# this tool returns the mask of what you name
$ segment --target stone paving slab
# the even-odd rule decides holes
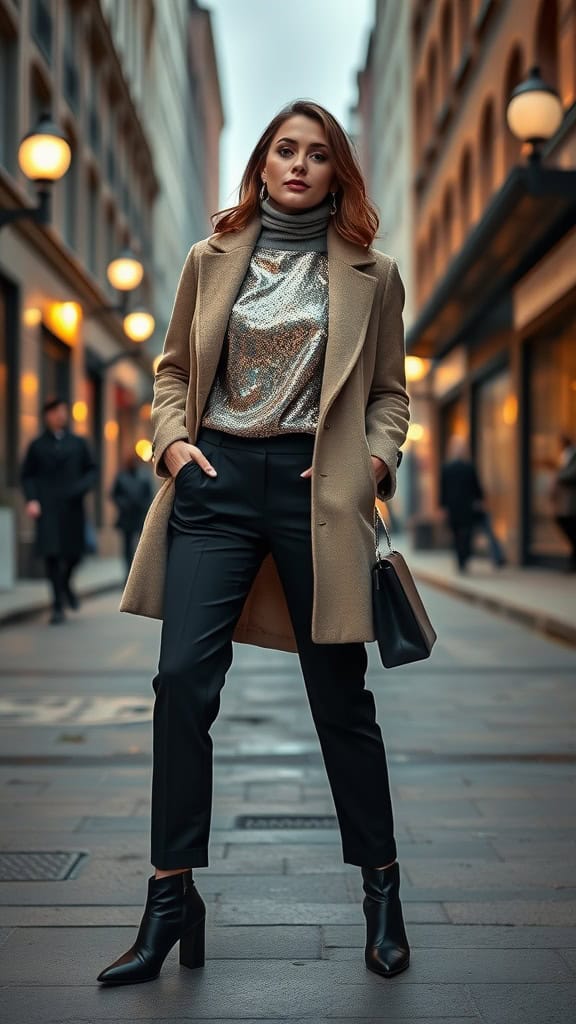
[[[576,948],[576,927],[533,926],[529,927],[515,926],[496,926],[477,924],[466,925],[440,924],[421,924],[412,922],[410,929],[410,944],[415,948],[456,948],[545,949]],[[363,926],[326,925],[322,928],[325,949],[355,947],[362,942],[364,931]]]
[[[475,1016],[477,1009],[467,984],[415,984],[408,980],[409,970],[392,979],[383,979],[367,971],[362,961],[357,964],[318,961],[282,962],[280,971],[278,961],[208,961],[204,968],[191,971],[178,966],[174,950],[167,959],[162,974],[153,984],[103,990],[99,985],[68,985],[64,991],[55,986],[43,987],[17,986],[3,990],[4,1013],[9,1020],[26,1020],[27,1024],[48,1024],[51,1020],[71,1022],[88,1019],[116,1020],[124,1015],[140,1021],[179,1017],[218,1019],[233,1012],[235,1019],[273,1017],[318,1019],[338,1016],[371,1021],[385,1011],[385,1015],[411,1021],[420,1017],[439,1018],[454,1016]],[[102,942],[96,967],[117,956],[117,944],[112,941],[108,947]]]
[[[499,984],[494,986],[486,984],[471,984],[470,989],[471,996],[483,1019],[491,1024],[566,1024],[574,1020],[574,1009],[576,1005],[576,982],[569,984]]]
[[[360,904],[340,903],[332,903],[328,905],[301,902],[285,903],[279,900],[254,899],[247,901],[237,900],[229,898],[225,904],[216,903],[211,911],[212,923],[221,924],[267,925],[272,924],[356,924],[363,919]],[[449,919],[440,903],[423,903],[407,901],[403,904],[405,922],[444,922]]]
[[[484,902],[444,902],[443,907],[448,919],[455,924],[463,924],[543,925],[576,927],[576,899],[555,900],[532,900],[520,899],[513,901],[500,900],[496,902],[488,900]]]

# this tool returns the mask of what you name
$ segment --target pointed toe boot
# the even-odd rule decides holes
[[[365,961],[367,968],[384,977],[392,977],[409,967],[410,949],[405,929],[399,893],[400,879],[399,863],[396,861],[385,869],[361,867],[364,893],[363,908],[367,926],[367,938],[365,952]]]
[[[153,876],[148,879],[148,894],[145,909],[135,941],[131,948],[99,974],[97,980],[108,985],[129,984],[149,981],[158,977],[165,958],[179,940],[179,963],[189,968],[202,967],[205,961],[205,924],[206,908],[192,877],[192,869],[185,872],[159,878]]]

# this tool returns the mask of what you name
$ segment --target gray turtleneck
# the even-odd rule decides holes
[[[262,437],[287,432],[312,433],[316,431],[323,366],[328,328],[328,266],[326,231],[330,216],[330,202],[325,202],[311,209],[292,214],[280,212],[266,199],[261,203],[262,229],[254,248],[248,269],[231,312],[220,361],[202,418],[202,425],[239,435]]]

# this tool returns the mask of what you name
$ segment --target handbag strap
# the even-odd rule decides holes
[[[393,553],[394,549],[393,550],[390,534],[387,526],[380,514],[375,503],[374,506],[374,531],[376,555],[377,561],[382,561],[382,555],[379,549],[379,535],[378,530],[380,524],[383,527],[388,545],[388,554]]]

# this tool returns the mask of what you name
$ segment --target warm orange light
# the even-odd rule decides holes
[[[88,412],[88,408],[86,402],[79,400],[73,403],[72,408],[72,417],[76,423],[83,423],[87,420]]]
[[[430,367],[430,360],[426,360],[416,356],[405,356],[405,366],[406,380],[411,382],[414,381],[419,381],[425,377]]]
[[[27,326],[37,326],[41,322],[42,316],[41,310],[36,307],[28,307],[23,312],[23,323]]]
[[[140,407],[139,411],[139,415],[140,419],[146,421],[150,420],[151,414],[151,408],[152,408],[150,403],[145,403]]]
[[[420,441],[424,436],[425,431],[423,425],[416,422],[411,422],[408,428],[407,436],[407,440],[412,441]]]
[[[38,392],[39,381],[36,375],[30,372],[23,374],[21,378],[21,390],[22,394],[28,397],[35,396]]]
[[[516,423],[518,410],[518,405],[516,395],[508,395],[504,401],[502,409],[502,418],[504,423],[508,425],[512,425]]]
[[[119,426],[117,421],[113,420],[109,420],[105,423],[104,430],[104,435],[107,441],[116,441],[118,437],[119,431]]]
[[[135,445],[135,453],[145,462],[149,462],[152,457],[152,443],[147,439],[139,439]]]
[[[153,316],[145,310],[135,310],[127,315],[124,319],[123,324],[126,335],[134,342],[142,342],[147,340],[153,333],[155,326],[155,321]]]
[[[27,134],[21,141],[18,152],[18,162],[24,174],[32,181],[57,181],[62,178],[70,166],[72,154],[70,144],[57,125],[52,122],[49,115],[43,114],[39,119],[35,129]]]
[[[144,268],[141,262],[136,255],[127,249],[118,257],[110,262],[107,268],[107,276],[109,281],[113,287],[119,290],[127,291],[135,289],[141,283],[144,273]]]
[[[68,301],[66,302],[53,302],[48,304],[45,314],[45,319],[48,327],[62,340],[72,346],[76,342],[78,329],[81,321],[82,311],[81,307],[77,302]]]
[[[162,358],[162,353],[160,353],[154,358],[153,363],[153,371],[155,375],[156,375],[158,368],[160,362]]]

